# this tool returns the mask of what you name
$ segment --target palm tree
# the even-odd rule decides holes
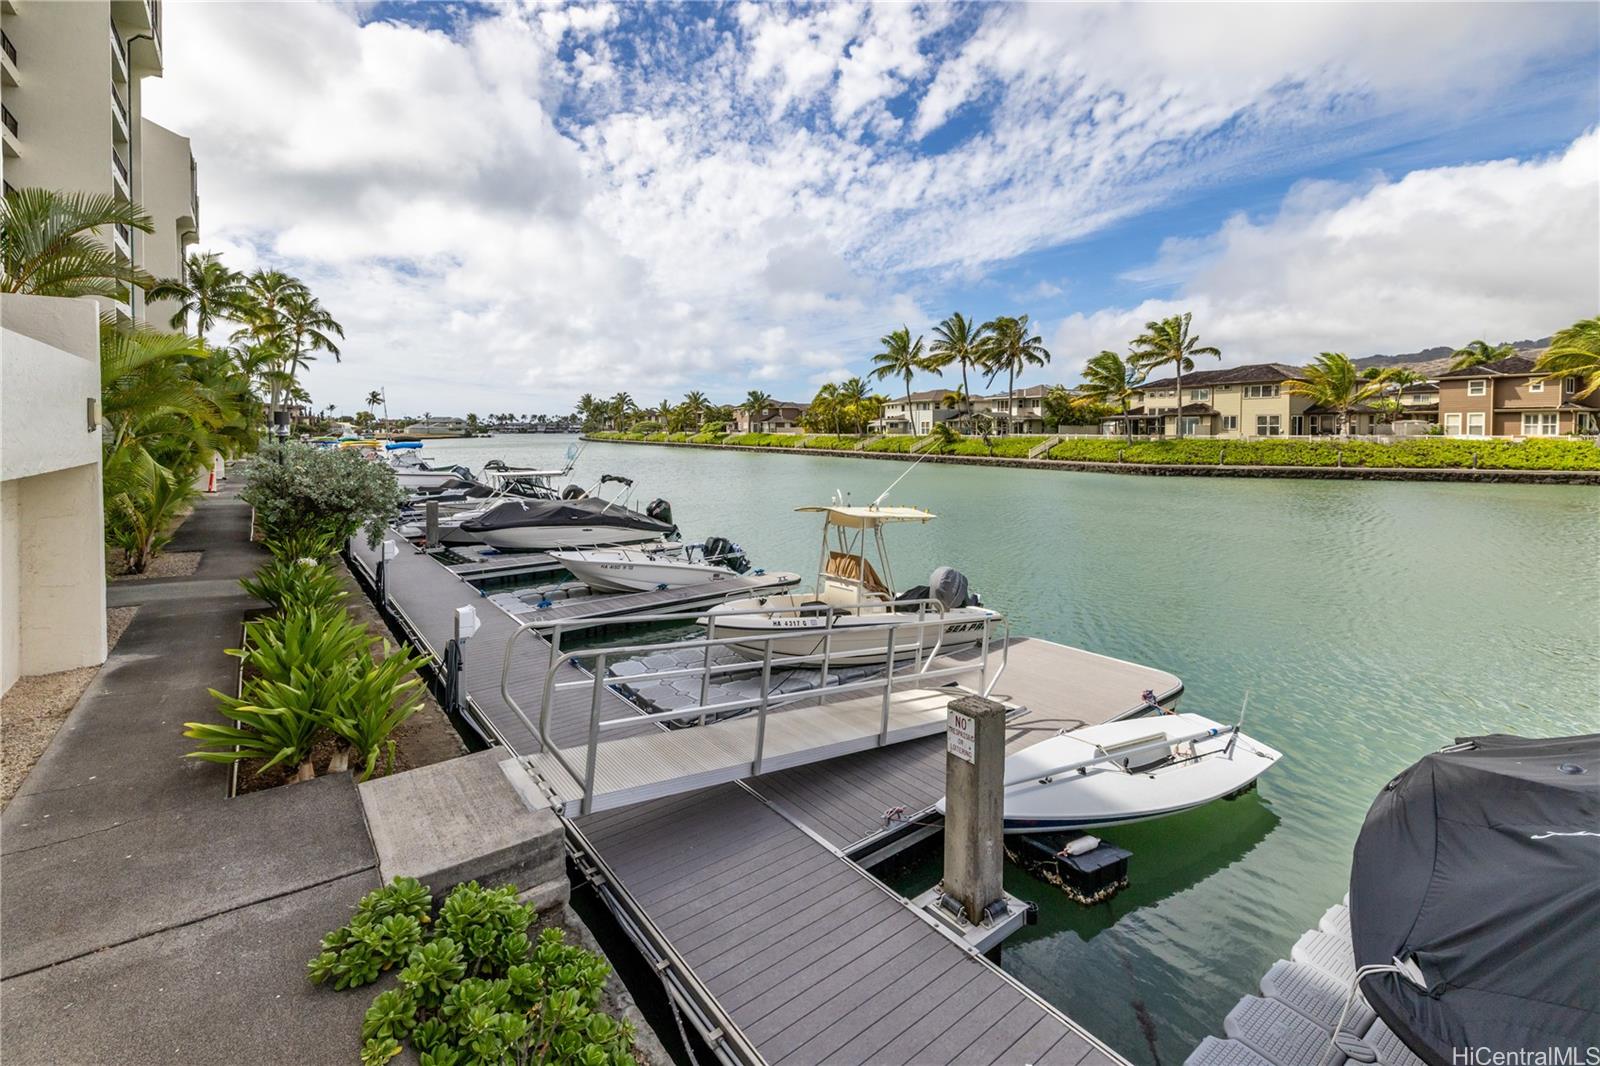
[[[611,399],[608,406],[613,428],[619,430],[625,427],[627,417],[632,412],[637,410],[637,405],[631,396],[625,392],[620,392]]]
[[[1452,352],[1453,360],[1449,368],[1451,371],[1462,370],[1507,357],[1515,353],[1515,348],[1510,344],[1491,345],[1481,339],[1470,342],[1465,346]]]
[[[1136,366],[1147,372],[1168,365],[1175,369],[1178,402],[1176,424],[1176,437],[1183,438],[1183,401],[1182,376],[1184,372],[1194,370],[1194,356],[1222,357],[1220,350],[1211,346],[1199,346],[1198,337],[1191,337],[1189,331],[1193,313],[1186,312],[1181,315],[1146,323],[1145,332],[1133,342],[1131,357]]]
[[[771,396],[759,390],[750,390],[744,402],[739,405],[739,409],[748,412],[752,431],[759,432],[763,431],[766,423],[766,412],[774,405],[775,401]]]
[[[147,291],[148,300],[174,299],[178,306],[169,323],[172,329],[187,330],[191,314],[195,317],[196,332],[204,338],[218,318],[232,318],[240,314],[244,291],[244,275],[225,266],[217,253],[191,253],[185,258],[182,277],[161,280]]]
[[[1405,388],[1425,382],[1426,377],[1408,368],[1402,367],[1391,367],[1377,371],[1376,375],[1370,372],[1376,368],[1370,368],[1362,373],[1363,379],[1382,382],[1384,386],[1382,402],[1374,402],[1388,417],[1388,421],[1392,423],[1400,419],[1405,410],[1403,397]],[[1393,396],[1387,395],[1392,391]]]
[[[283,304],[290,382],[294,382],[299,371],[315,360],[315,351],[325,351],[334,356],[336,363],[342,360],[340,350],[329,334],[335,334],[343,340],[344,334],[342,326],[327,313],[317,298],[301,284],[299,289],[288,294]]]
[[[924,351],[924,340],[920,335],[913,340],[906,325],[880,339],[883,350],[872,357],[874,368],[871,373],[873,377],[879,380],[894,376],[901,377],[904,383],[906,400],[906,417],[914,434],[915,428],[911,402],[911,383],[916,371],[932,369]]]
[[[1014,427],[1014,381],[1029,365],[1041,367],[1049,363],[1051,356],[1042,343],[1042,337],[1030,334],[1029,315],[1014,316],[1000,316],[982,327],[990,334],[983,348],[983,364],[988,371],[990,384],[1002,370],[1007,373],[1008,382],[1005,433],[1009,435]]]
[[[1131,359],[1125,359],[1115,351],[1103,350],[1089,361],[1085,368],[1084,381],[1075,391],[1075,402],[1079,404],[1091,403],[1116,407],[1120,410],[1128,441],[1133,442],[1129,414],[1131,402],[1145,378],[1145,372]]]
[[[870,416],[871,389],[867,382],[859,376],[854,376],[838,384],[836,391],[836,401],[839,405],[841,418],[848,416],[852,424],[858,432],[864,432],[866,424],[873,420]]]
[[[970,390],[968,378],[968,368],[981,366],[988,336],[988,325],[979,325],[967,319],[958,311],[934,328],[934,338],[929,347],[929,367],[940,371],[952,363],[959,364],[963,381],[958,394],[960,403],[970,412]]]
[[[1551,345],[1537,360],[1536,369],[1546,374],[1545,380],[1567,377],[1578,377],[1582,383],[1582,389],[1574,394],[1574,399],[1584,399],[1600,390],[1600,316],[1582,320],[1554,335]]]
[[[1338,431],[1341,438],[1349,435],[1350,409],[1382,394],[1388,384],[1387,378],[1364,379],[1346,354],[1335,352],[1323,352],[1303,372],[1304,380],[1289,380],[1285,386],[1290,393],[1307,397],[1314,405],[1332,409],[1338,413]]]
[[[692,391],[685,394],[682,407],[688,420],[697,428],[704,424],[704,414],[709,405],[709,400],[703,392],[697,391]]]
[[[24,188],[6,193],[0,208],[0,291],[59,297],[91,296],[119,301],[127,299],[130,286],[145,288],[155,283],[153,278],[142,270],[120,261],[111,241],[98,238],[98,230],[120,226],[150,234],[155,229],[151,217],[134,204],[111,195],[69,194],[41,188]]]
[[[371,414],[378,405],[385,403],[383,394],[378,390],[370,390],[365,399],[364,405]]]

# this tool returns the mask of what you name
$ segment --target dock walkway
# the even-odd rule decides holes
[[[876,1063],[1061,1063],[1107,1066],[1125,1061],[1005,972],[989,963],[850,860],[845,853],[884,832],[884,812],[899,807],[902,817],[926,811],[943,794],[944,742],[931,735],[747,778],[731,758],[704,779],[711,787],[568,818],[569,841],[577,861],[685,1008],[684,1014],[724,1061]],[[500,661],[517,623],[436,561],[403,548],[387,574],[391,604],[425,649],[441,659],[456,606],[478,606],[482,627],[469,646],[465,670],[470,699],[509,749],[530,759],[554,794],[573,787],[500,695]],[[1171,674],[1042,641],[1015,640],[996,695],[1032,710],[1008,729],[1008,747],[1025,746],[1062,729],[1115,718],[1141,707],[1146,689],[1173,700],[1183,687]],[[549,645],[530,632],[513,662],[512,693],[533,714],[548,662]],[[553,733],[562,750],[581,749],[592,689],[568,689],[552,710]],[[621,743],[651,748],[708,739],[719,726],[750,728],[737,719],[667,734],[643,720]],[[926,721],[913,727],[942,733],[946,692],[907,693]],[[608,720],[640,711],[609,686],[601,686]],[[351,545],[359,567],[373,574],[378,554],[363,544]],[[768,728],[791,712],[769,714]]]

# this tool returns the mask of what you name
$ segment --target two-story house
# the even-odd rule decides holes
[[[886,400],[881,417],[871,425],[875,431],[887,434],[910,434],[924,436],[931,432],[934,423],[946,421],[958,416],[960,412],[942,402],[953,391],[947,388],[936,388],[911,393],[909,399],[903,394]]]
[[[1053,386],[1047,385],[1017,387],[1010,398],[1010,434],[1037,434],[1054,432],[1055,426],[1047,424],[1042,400]],[[990,395],[974,397],[973,404],[975,412],[989,415],[997,426],[1006,427],[1008,396],[1004,391]]]
[[[1570,377],[1546,381],[1534,368],[1538,352],[1529,352],[1442,374],[1439,380],[1439,420],[1446,435],[1483,436],[1550,436],[1600,433],[1600,391],[1580,400],[1576,398],[1582,386],[1578,378]]]
[[[800,420],[809,407],[808,403],[777,401],[763,410],[759,416],[753,418],[751,412],[745,409],[737,409],[734,413],[735,432],[797,433],[801,431]]]
[[[1138,389],[1128,419],[1134,435],[1176,436],[1180,417],[1184,436],[1236,438],[1296,435],[1336,431],[1336,415],[1313,410],[1309,399],[1289,393],[1286,383],[1304,378],[1299,368],[1284,364],[1262,363],[1209,371],[1196,371],[1184,375],[1181,408],[1175,376],[1147,382]],[[1108,419],[1103,428],[1108,435],[1126,432],[1121,415]]]

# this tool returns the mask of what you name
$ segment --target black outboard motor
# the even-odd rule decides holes
[[[671,506],[669,502],[660,498],[651,501],[646,508],[645,513],[648,517],[668,525],[674,525]]]
[[[580,486],[576,484],[570,484],[561,490],[560,496],[562,499],[573,500],[585,498],[587,494],[585,490]]]
[[[742,548],[723,537],[711,537],[706,539],[702,548],[704,560],[708,563],[722,566],[738,574],[747,573],[751,564]]]
[[[963,574],[951,567],[938,567],[931,573],[929,581],[929,595],[943,604],[946,610],[972,606],[982,606],[977,597],[969,592],[968,581]]]

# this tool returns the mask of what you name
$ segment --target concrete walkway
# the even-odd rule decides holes
[[[327,994],[306,982],[303,969],[321,934],[345,921],[359,897],[379,884],[376,860],[353,779],[343,775],[227,800],[227,768],[181,757],[192,745],[181,734],[183,721],[215,718],[210,688],[232,691],[239,664],[222,649],[237,646],[243,619],[259,605],[236,585],[265,558],[248,540],[249,508],[227,496],[203,499],[170,548],[205,553],[195,575],[112,585],[110,605],[140,604],[130,628],[0,819],[0,1044],[7,1063],[174,1063],[349,1062],[368,997]]]

